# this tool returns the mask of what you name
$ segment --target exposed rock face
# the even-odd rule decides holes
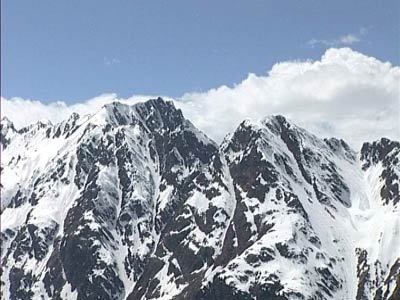
[[[0,131],[1,145],[4,150],[8,145],[9,144],[11,139],[13,138],[17,131],[14,126],[14,124],[6,117],[1,118]]]
[[[344,141],[336,139],[320,139],[280,116],[269,117],[258,122],[244,121],[219,146],[194,127],[173,104],[159,98],[132,106],[115,103],[106,106],[95,115],[82,117],[76,114],[60,124],[38,123],[17,131],[9,120],[3,118],[1,129],[2,156],[1,249],[1,291],[4,299],[187,299],[201,300],[294,299],[312,300],[343,299],[391,300],[400,299],[400,216],[399,209],[400,143],[384,139],[363,145],[360,154],[353,151]]]
[[[375,166],[380,165],[382,168],[380,178],[383,182],[380,192],[381,198],[385,205],[391,204],[395,205],[400,202],[400,195],[399,188],[400,180],[399,176],[400,154],[400,142],[391,141],[385,138],[380,139],[382,140],[371,143],[364,143],[361,150],[361,160],[363,163],[362,170],[367,170]]]

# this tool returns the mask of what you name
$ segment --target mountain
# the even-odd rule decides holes
[[[386,139],[364,144],[358,153],[341,139],[320,139],[281,116],[268,117],[256,122],[245,120],[219,146],[195,127],[172,103],[159,98],[131,106],[118,103],[109,104],[93,115],[81,116],[74,114],[60,124],[42,122],[17,130],[9,119],[1,119],[1,290],[3,299],[141,299],[246,300],[251,299],[298,300],[395,300],[400,299],[400,179],[400,143]]]

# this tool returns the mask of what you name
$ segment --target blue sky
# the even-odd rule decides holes
[[[1,2],[1,92],[3,97],[10,98],[15,96],[40,100],[45,103],[60,100],[70,103],[76,103],[103,93],[114,92],[123,97],[138,94],[167,95],[175,98],[187,92],[208,90],[225,84],[231,86],[242,81],[250,73],[264,75],[276,62],[298,59],[319,59],[327,48],[347,46],[364,54],[399,65],[399,33],[400,1],[159,1],[126,1],[80,0],[58,1],[50,0],[32,1],[10,0]]]

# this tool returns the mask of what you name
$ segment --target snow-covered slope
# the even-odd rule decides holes
[[[1,160],[1,290],[3,299],[205,299],[209,300],[248,299],[391,299],[400,299],[400,215],[399,211],[400,143],[384,139],[364,144],[360,152],[354,152],[343,140],[318,138],[280,116],[269,117],[257,122],[246,120],[219,146],[194,127],[173,104],[159,98],[132,106],[115,103],[105,106],[94,115],[82,116],[75,114],[59,125],[42,122],[17,130],[8,119],[2,119],[1,132],[2,153]]]

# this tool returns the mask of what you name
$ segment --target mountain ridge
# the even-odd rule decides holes
[[[118,103],[108,104],[92,116],[73,115],[59,124],[40,123],[16,130],[10,121],[2,122],[1,135],[4,157],[2,161],[2,294],[9,299],[143,299],[319,299],[396,299],[399,295],[400,253],[399,205],[400,143],[386,139],[364,144],[360,152],[353,151],[342,139],[319,139],[280,115],[268,117],[256,122],[245,120],[218,145],[195,127],[172,103],[159,98],[131,106]]]

